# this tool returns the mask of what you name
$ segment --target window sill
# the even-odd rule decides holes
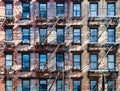
[[[39,21],[47,21],[47,17],[45,18],[39,17],[41,16],[36,16],[36,20]]]
[[[72,20],[82,20],[83,19],[82,15],[81,17],[72,17]]]
[[[30,72],[30,69],[21,69],[18,71],[22,72],[25,71]]]
[[[24,18],[22,16],[20,20],[30,20],[30,18]]]
[[[82,72],[82,70],[80,69],[76,69],[72,68],[72,71],[78,71]]]
[[[111,2],[115,2],[119,0],[106,0],[104,1]]]
[[[22,42],[19,44],[24,45],[30,45],[30,43],[24,43]]]
[[[87,0],[91,2],[96,1],[101,1],[99,0]]]
[[[72,42],[70,43],[73,45],[82,45],[82,43]]]

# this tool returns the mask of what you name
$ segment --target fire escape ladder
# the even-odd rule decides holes
[[[2,22],[0,26],[1,27],[0,30],[2,30],[4,26],[7,19],[8,18],[4,17]]]

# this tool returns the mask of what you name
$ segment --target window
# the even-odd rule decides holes
[[[8,41],[12,41],[13,39],[13,33],[11,28],[7,29],[5,29],[5,40]]]
[[[90,16],[98,16],[98,3],[90,3]]]
[[[12,65],[12,61],[13,59],[12,54],[6,54],[5,57],[5,64],[6,68],[8,68],[9,69]]]
[[[91,28],[93,29],[90,29],[90,42],[93,43],[98,42],[98,31],[95,27],[95,29]]]
[[[73,42],[76,43],[80,43],[81,41],[81,30],[79,29],[74,29],[73,32]]]
[[[108,40],[107,38],[108,42],[115,42],[115,29],[108,29],[108,36],[107,34],[108,38]]]
[[[56,57],[56,64],[57,62],[56,67],[57,65],[56,69],[59,70],[63,70],[64,68],[64,54],[57,54]]]
[[[12,86],[12,80],[6,80],[6,84],[5,87],[6,87],[5,91],[13,91]]]
[[[24,29],[24,27],[22,33],[23,31],[22,35],[23,33],[23,37],[22,40],[23,38],[23,43],[30,43],[30,31],[28,27],[28,29]]]
[[[108,81],[108,91],[115,91],[115,81]]]
[[[59,29],[61,28],[57,29],[57,43],[61,43],[64,42],[64,29]]]
[[[98,68],[98,55],[96,54],[90,54],[90,69],[93,70],[97,70]]]
[[[23,3],[22,6],[22,18],[30,18],[30,4],[28,3]]]
[[[22,57],[22,69],[27,70],[31,69],[30,68],[30,55],[28,54],[23,54]]]
[[[81,63],[80,65],[81,61],[81,55],[79,54],[73,54],[73,65],[74,69],[80,69],[81,67],[80,68]]]
[[[22,83],[22,91],[30,91],[30,81],[28,80],[23,80]]]
[[[47,55],[45,54],[40,54],[39,57],[39,65],[40,69],[43,69],[46,65],[47,59]]]
[[[47,4],[39,4],[39,16],[43,18],[47,18]]]
[[[98,91],[98,82],[94,80],[91,80],[90,83],[90,91]]]
[[[55,91],[63,91],[61,90],[65,87],[63,87],[64,83],[63,80],[57,80],[57,85],[56,89],[58,90]]]
[[[40,36],[40,43],[44,42],[47,35],[47,30],[45,29],[41,29],[39,30]],[[46,41],[47,43],[47,40]]]
[[[47,81],[45,80],[40,80],[40,89],[39,87],[40,91],[47,91]]]
[[[8,3],[6,3],[5,6],[5,15],[8,16],[12,16],[13,14],[13,8],[12,4]]]
[[[115,16],[115,3],[107,3],[107,16],[112,16],[110,17]]]
[[[115,55],[113,54],[108,54],[108,70],[115,70]]]
[[[81,16],[81,4],[74,3],[73,6],[73,17],[77,17],[77,18]]]
[[[56,11],[57,9],[56,14],[56,15],[60,17],[64,16],[64,4],[57,4]]]
[[[73,83],[74,88],[73,86],[73,88],[74,90],[72,91],[81,91],[81,82],[78,80],[74,80]]]

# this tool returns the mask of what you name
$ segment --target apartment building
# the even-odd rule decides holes
[[[119,48],[120,40],[120,0],[0,0],[0,62],[0,91],[120,91],[120,46]]]

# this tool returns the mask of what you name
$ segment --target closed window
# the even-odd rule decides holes
[[[64,41],[64,29],[61,28],[62,29],[58,28],[60,29],[57,29],[57,43],[63,43]]]
[[[108,70],[115,70],[115,55],[113,54],[108,54]]]
[[[77,80],[74,80],[73,83],[73,91],[81,91],[81,81]]]
[[[12,80],[6,80],[6,82],[5,87],[6,87],[5,91],[13,91],[13,90],[12,87],[13,89],[12,85],[13,87]]]
[[[41,29],[39,30],[40,38],[40,43],[45,42],[47,42],[47,38],[46,40],[47,36],[46,38],[47,34],[47,29]]]
[[[93,43],[98,42],[98,30],[96,29],[92,29],[94,28],[90,29],[90,42]]]
[[[76,43],[80,43],[81,41],[81,30],[79,29],[73,29],[73,42]]]
[[[73,17],[75,17],[76,18],[81,16],[81,4],[74,3],[73,6]]]
[[[115,3],[107,3],[107,16],[113,17],[114,15],[115,17]]]
[[[57,4],[56,11],[57,9],[56,14],[56,15],[60,17],[64,16],[64,4]]]
[[[98,55],[96,54],[90,54],[90,69],[93,70],[97,70],[98,68]]]
[[[22,32],[23,37],[22,35],[23,43],[30,43],[30,29],[28,28],[29,29],[24,29],[23,27]]]
[[[56,69],[59,70],[63,70],[64,68],[64,54],[57,54],[56,57],[56,61],[57,65],[56,63]]]
[[[98,91],[98,82],[95,80],[91,80],[90,83],[90,91]]]
[[[6,68],[10,68],[12,65],[13,59],[12,54],[6,54],[5,57],[5,64]]]
[[[47,55],[45,54],[40,54],[39,57],[39,65],[40,69],[43,69],[46,65],[47,59]]]
[[[22,91],[30,91],[30,81],[28,80],[22,80]]]
[[[98,3],[90,3],[90,16],[98,16]]]
[[[115,29],[108,29],[108,35],[107,33],[108,38],[107,41],[109,42],[113,42],[114,44],[115,40]]]
[[[39,7],[39,16],[42,18],[47,18],[47,4],[41,4],[40,2]]]
[[[13,33],[11,28],[7,29],[5,29],[5,40],[8,41],[12,41],[13,39]]]
[[[108,81],[108,91],[115,91],[115,81]]]
[[[30,18],[30,4],[28,3],[23,3],[22,6],[22,18]]]
[[[63,80],[57,80],[57,84],[56,91],[63,91],[64,85],[64,84]]]
[[[39,88],[40,86],[40,91],[47,91],[47,81],[45,80],[40,80],[40,84]]]
[[[9,3],[6,3],[5,6],[5,15],[8,16],[12,16],[13,14],[13,5]]]
[[[73,54],[73,65],[74,69],[80,69],[81,67],[80,68],[81,63],[80,65],[81,61],[81,55],[79,54]]]
[[[27,70],[31,69],[30,68],[30,55],[28,54],[23,54],[22,57],[22,69]]]

